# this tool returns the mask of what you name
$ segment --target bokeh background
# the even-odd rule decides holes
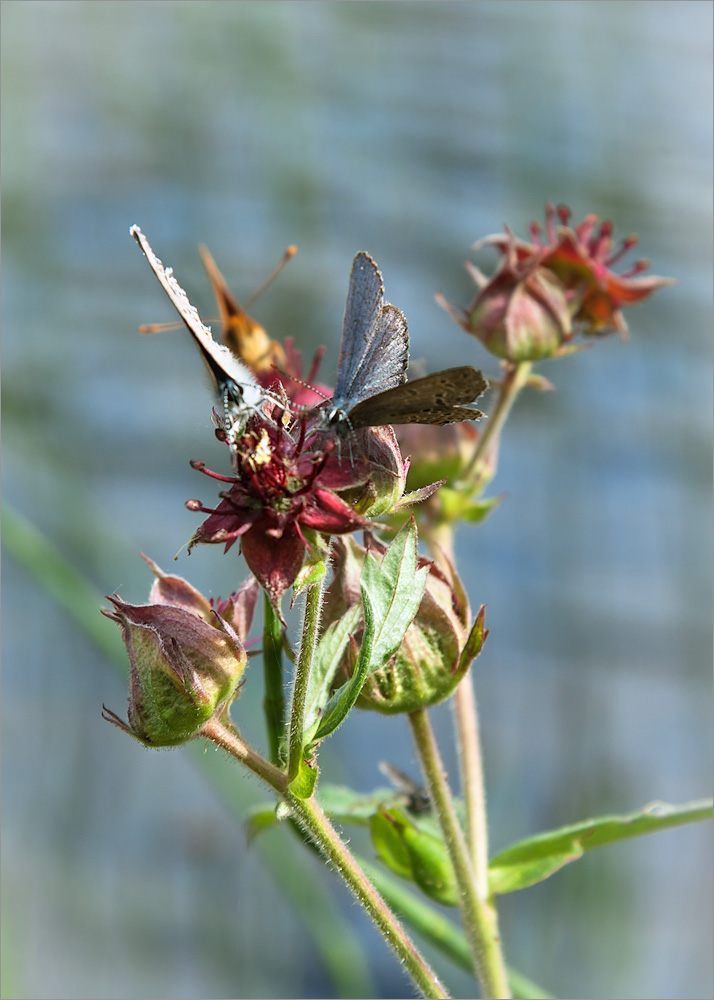
[[[3,616],[3,997],[51,998],[412,996],[397,963],[337,883],[281,829],[248,847],[239,817],[264,797],[257,785],[228,767],[222,795],[190,751],[148,752],[100,720],[102,702],[123,713],[127,685],[98,644],[116,628],[97,611],[106,592],[141,603],[151,582],[140,549],[210,594],[227,594],[245,574],[239,556],[182,549],[199,520],[182,506],[189,496],[212,500],[210,485],[188,467],[192,457],[220,467],[225,451],[211,436],[210,398],[194,348],[184,331],[140,339],[138,324],[172,319],[171,308],[127,231],[137,222],[207,316],[215,309],[195,248],[206,242],[239,298],[254,291],[290,242],[300,253],[252,311],[275,337],[294,336],[306,354],[327,343],[324,379],[334,374],[349,267],[355,251],[367,249],[383,269],[388,297],[408,315],[413,355],[431,370],[462,362],[498,368],[434,303],[435,290],[466,305],[475,291],[462,265],[474,240],[507,224],[523,235],[548,198],[615,220],[617,236],[637,231],[654,271],[680,282],[627,315],[633,335],[541,368],[558,392],[523,396],[507,428],[495,490],[508,498],[484,525],[458,534],[459,566],[474,604],[487,603],[491,636],[477,668],[494,851],[527,834],[592,815],[631,811],[654,799],[684,803],[711,790],[711,296],[712,4],[697,2],[273,2],[7,2],[2,4],[3,327],[4,503],[30,522],[89,583],[88,616],[98,624],[93,640],[48,592],[49,570],[31,570],[7,543]],[[510,961],[560,997],[697,997],[711,995],[711,827],[704,823],[595,852],[538,887],[502,899],[502,929]],[[325,776],[367,791],[382,783],[379,759],[418,773],[405,723],[356,713],[322,751]],[[235,713],[248,735],[260,743],[260,670],[255,665]],[[429,952],[458,997],[473,997],[473,983]],[[449,769],[456,772],[448,707],[435,713]]]

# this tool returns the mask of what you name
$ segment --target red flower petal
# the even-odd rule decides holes
[[[268,533],[275,528],[274,521],[269,516],[261,515],[242,538],[242,552],[248,566],[269,596],[272,604],[277,608],[282,594],[295,580],[303,564],[305,553],[305,545],[294,522],[290,522],[285,526],[279,542]]]
[[[351,532],[361,527],[368,527],[370,522],[360,516],[347,504],[334,493],[321,489],[315,489],[311,494],[299,518],[301,525],[329,534],[339,534]]]

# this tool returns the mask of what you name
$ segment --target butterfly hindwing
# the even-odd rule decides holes
[[[358,404],[349,411],[348,418],[353,429],[386,424],[402,424],[417,423],[438,425],[482,417],[482,413],[471,405],[489,386],[481,372],[469,366],[461,366],[432,374],[377,394]]]

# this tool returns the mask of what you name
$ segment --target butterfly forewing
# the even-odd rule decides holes
[[[347,410],[368,397],[398,385],[405,380],[408,361],[408,333],[405,319],[400,310],[390,304],[383,304],[383,285],[381,275],[374,260],[367,253],[360,253],[354,259],[350,278],[332,410]]]
[[[197,310],[191,304],[186,293],[176,280],[171,269],[165,267],[153,251],[148,241],[138,226],[132,226],[130,232],[143,251],[154,273],[191,334],[210,373],[217,393],[223,402],[232,421],[244,421],[248,414],[260,406],[265,397],[250,370],[235,357],[228,348],[214,341],[210,329],[203,324]]]

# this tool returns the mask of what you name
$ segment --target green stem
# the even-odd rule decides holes
[[[483,901],[488,898],[488,841],[485,794],[478,714],[473,680],[469,671],[455,690],[453,701],[457,735],[456,740],[458,749],[462,792],[465,810],[467,847],[473,868],[477,892]],[[454,533],[451,525],[443,524],[429,528],[427,537],[435,563],[440,566],[444,561],[444,555],[454,565]]]
[[[460,478],[467,484],[480,475],[487,474],[491,479],[494,471],[488,467],[494,462],[500,432],[518,394],[527,381],[532,369],[532,362],[520,362],[510,367],[503,381],[495,409],[483,426],[483,432],[480,436],[472,458]]]
[[[287,775],[263,759],[244,742],[233,729],[214,718],[204,725],[199,735],[211,740],[253,771],[281,795],[290,808],[293,815],[323,855],[339,873],[381,932],[424,996],[430,1000],[448,1000],[449,995],[413,943],[398,920],[362,870],[337,832],[314,799],[305,800],[290,794]]]
[[[390,907],[400,913],[405,921],[426,938],[429,942],[468,973],[474,969],[467,939],[451,920],[405,886],[404,882],[395,878],[376,865],[358,857],[359,863]],[[516,969],[508,967],[507,972],[510,985],[514,996],[529,1000],[554,1000],[551,994]]]
[[[285,794],[287,790],[287,778],[284,772],[263,758],[244,741],[232,727],[213,717],[201,728],[196,737],[209,739],[247,767],[280,794]]]
[[[449,994],[425,961],[393,913],[359,866],[314,798],[306,800],[288,794],[286,797],[292,807],[295,817],[318,846],[323,856],[331,862],[382,933],[426,998],[447,998]]]
[[[456,689],[453,700],[456,725],[462,790],[466,817],[466,838],[469,856],[473,867],[476,890],[481,900],[486,901],[489,893],[488,882],[488,838],[485,791],[482,762],[479,721],[473,679],[469,671]]]
[[[309,679],[317,638],[320,618],[322,598],[322,580],[308,586],[306,593],[305,613],[303,625],[301,644],[297,662],[290,717],[288,744],[288,781],[292,781],[299,773],[303,752],[304,719]]]
[[[483,900],[488,899],[488,844],[484,782],[477,707],[473,682],[468,673],[455,692],[454,703],[462,783],[467,823],[467,840],[478,895]],[[495,409],[485,424],[472,457],[461,478],[466,483],[482,478],[488,480],[493,477],[500,433],[518,395],[531,375],[532,362],[522,362],[510,366],[502,383]],[[453,537],[446,540],[453,552]],[[445,541],[439,537],[440,544],[444,547]]]
[[[271,762],[279,766],[281,762],[280,752],[285,722],[285,702],[283,686],[282,646],[283,642],[282,626],[266,593],[264,601],[263,652],[264,693],[263,705],[265,714]]]
[[[492,900],[480,898],[476,887],[475,878],[462,829],[459,825],[445,771],[426,709],[420,709],[408,715],[425,778],[438,816],[445,843],[450,855],[461,896],[462,923],[469,942],[483,998],[510,998],[510,993],[498,930],[497,915]]]

